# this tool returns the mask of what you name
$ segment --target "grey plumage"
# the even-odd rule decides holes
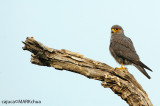
[[[133,44],[131,40],[131,39],[124,35],[124,32],[121,26],[117,25],[113,25],[111,29],[112,31],[111,33],[110,46],[109,48],[112,55],[115,59],[117,62],[121,64],[122,63],[126,65],[130,65],[132,64],[139,70],[148,78],[150,79],[151,78],[145,70],[144,68],[148,69],[148,70],[152,71],[151,69],[141,62],[139,57],[138,54],[137,54]]]

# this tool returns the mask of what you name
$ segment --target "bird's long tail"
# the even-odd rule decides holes
[[[136,64],[143,68],[145,68],[151,71],[152,73],[152,70],[150,68],[140,61],[136,62]]]
[[[140,71],[149,79],[151,79],[151,78],[145,70],[144,68],[139,65],[134,64],[135,67]]]

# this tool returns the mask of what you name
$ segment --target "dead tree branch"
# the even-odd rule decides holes
[[[102,81],[102,85],[103,87],[112,89],[113,92],[119,96],[124,100],[131,106],[153,106],[147,94],[143,89],[142,87],[130,73],[126,70],[116,70],[113,68],[104,63],[99,62],[85,57],[81,54],[62,49],[63,50],[58,50],[50,48],[37,41],[32,37],[27,37],[25,42],[22,42],[26,45],[23,48],[23,50],[27,50],[31,52],[32,53],[31,58],[31,63],[38,65],[44,66],[53,67],[59,70],[65,70],[80,74],[85,76],[91,79]]]

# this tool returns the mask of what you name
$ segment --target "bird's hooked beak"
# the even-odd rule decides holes
[[[113,29],[111,29],[111,33],[114,33],[116,31]]]
[[[120,30],[117,28],[113,29],[111,29],[111,33],[115,33]]]

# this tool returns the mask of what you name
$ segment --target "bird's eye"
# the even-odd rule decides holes
[[[117,31],[120,29],[116,28]]]

